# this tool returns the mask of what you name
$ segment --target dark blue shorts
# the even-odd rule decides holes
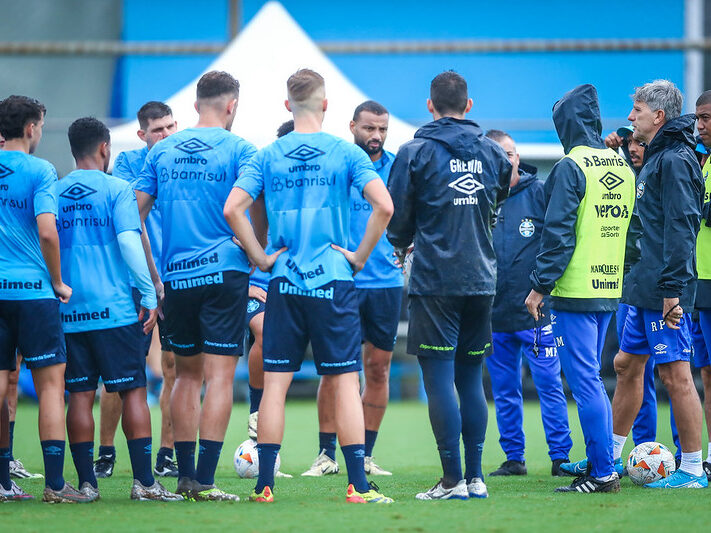
[[[236,271],[226,271],[183,280],[174,280],[165,283],[164,319],[163,324],[170,349],[177,355],[188,356],[204,353],[232,356],[242,355],[244,344],[244,329],[246,313],[249,275],[245,273]]]
[[[125,326],[106,329],[66,334],[67,352],[67,364],[65,372],[65,388],[70,393],[96,390],[99,378],[103,379],[107,392],[116,392],[134,389],[146,386],[145,362],[145,354],[143,350],[143,334],[139,322]]]
[[[58,299],[37,299],[35,300],[0,300],[0,370],[14,370],[16,366],[16,351],[20,350],[28,369],[45,367],[66,362],[65,340],[60,318]]]
[[[263,345],[263,359],[264,371],[277,372],[294,372],[300,369],[307,345],[310,341],[318,375],[347,373],[361,370],[360,324],[357,293],[353,281],[333,281],[305,295],[284,277],[270,280],[264,322]]]
[[[699,320],[691,322],[691,336],[694,349],[693,360],[695,367],[702,368],[711,365],[711,358],[709,352],[709,346],[711,346],[711,311],[707,310],[703,310],[699,312]]]
[[[691,314],[685,313],[681,322],[679,330],[670,329],[665,325],[661,311],[650,310],[633,306],[629,306],[620,342],[620,350],[632,354],[649,354],[654,360],[656,365],[677,361],[690,361],[692,350],[692,345],[690,332]]]
[[[361,328],[361,342],[370,342],[377,348],[385,351],[392,352],[396,341],[403,291],[402,286],[393,288],[377,288],[357,289],[359,305]]]
[[[444,359],[471,360],[478,360],[492,353],[492,344],[491,311],[494,296],[409,296],[409,321],[407,351],[412,355]]]
[[[258,315],[265,312],[266,304],[260,300],[254,298],[250,298],[247,303],[246,316],[246,328],[249,328],[249,325],[254,318]]]

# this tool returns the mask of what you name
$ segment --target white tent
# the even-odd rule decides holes
[[[232,131],[260,147],[267,145],[275,139],[278,126],[292,117],[284,106],[287,78],[299,68],[311,68],[325,77],[328,105],[323,130],[352,141],[349,125],[354,108],[369,98],[350,82],[318,48],[279,2],[266,3],[240,34],[206,70],[221,70],[229,72],[239,80],[241,86],[238,111]],[[181,129],[193,126],[198,119],[194,106],[198,78],[167,100]],[[141,141],[137,138],[138,122],[134,121],[112,128],[112,153],[141,147]],[[401,144],[413,138],[415,128],[391,115],[386,148],[395,152]]]

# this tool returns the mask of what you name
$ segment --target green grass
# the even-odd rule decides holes
[[[20,482],[23,487],[35,495],[36,501],[0,506],[1,531],[179,531],[188,528],[195,530],[284,531],[306,530],[311,531],[572,531],[703,531],[708,520],[709,490],[656,491],[635,487],[625,477],[620,494],[604,495],[553,494],[553,489],[572,478],[552,478],[537,404],[527,404],[525,412],[528,476],[524,478],[487,478],[490,495],[489,500],[415,502],[414,493],[429,488],[439,477],[438,459],[424,404],[404,403],[390,405],[374,452],[378,462],[396,475],[377,479],[383,492],[396,499],[395,505],[345,505],[346,474],[321,478],[302,478],[297,475],[309,467],[317,452],[317,426],[315,403],[290,402],[287,407],[287,427],[282,456],[282,470],[296,475],[294,479],[277,479],[276,504],[260,505],[246,501],[255,481],[237,479],[232,467],[232,455],[236,446],[246,438],[246,407],[241,403],[234,410],[216,480],[221,488],[239,494],[244,501],[237,504],[131,502],[129,496],[131,478],[126,443],[119,431],[117,438],[118,462],[112,479],[100,480],[101,501],[88,505],[47,505],[40,502],[43,480]],[[15,453],[30,470],[41,471],[42,463],[36,431],[36,407],[21,404],[17,417]],[[492,471],[504,458],[497,441],[498,436],[492,407],[484,456],[485,473]],[[569,410],[575,445],[571,458],[583,456],[583,442],[574,407]],[[667,407],[660,407],[658,440],[671,446]],[[77,480],[69,453],[64,471],[71,482]],[[166,481],[167,488],[175,489],[175,480]],[[158,412],[154,410],[154,427],[158,428]]]

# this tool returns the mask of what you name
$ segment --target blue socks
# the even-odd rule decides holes
[[[65,441],[61,440],[43,440],[41,444],[43,455],[45,470],[45,485],[54,490],[60,490],[64,487],[65,481],[63,475],[63,470],[65,450]]]
[[[173,457],[173,448],[161,447],[157,453],[156,464],[160,464],[165,462],[172,461]]]
[[[195,479],[195,449],[196,443],[193,441],[174,441],[176,459],[178,464],[179,478]]]
[[[90,483],[94,488],[98,488],[97,482],[93,468],[93,462],[94,444],[92,441],[69,444],[73,460],[78,476],[78,489],[86,482]]]
[[[365,433],[365,457],[372,457],[373,450],[378,433],[377,431],[367,430],[366,428]]]
[[[249,413],[251,414],[259,410],[259,407],[263,393],[263,388],[259,389],[257,388],[253,388],[250,384],[249,389],[250,408]]]
[[[335,457],[337,438],[337,433],[331,433],[319,432],[319,453],[323,450],[328,457],[335,461]]]
[[[223,442],[209,440],[203,439],[199,439],[199,453],[195,478],[197,482],[203,485],[214,485],[214,478],[217,465],[223,444]]]
[[[114,446],[100,446],[99,451],[99,456],[109,456],[115,459],[116,455],[116,450]]]
[[[0,484],[4,490],[9,490],[11,487],[11,481],[9,471],[9,464],[11,460],[11,447],[6,447],[4,448],[0,448]]]
[[[365,456],[364,445],[360,444],[352,444],[354,445],[340,446],[345,459],[347,470],[349,484],[353,484],[356,491],[363,493],[369,491],[369,486],[364,469],[364,458]]]
[[[9,424],[9,445],[10,461],[14,460],[13,452],[14,432],[15,425],[15,421],[10,421]]]
[[[462,423],[462,436],[465,452],[465,478],[468,484],[474,477],[484,479],[481,465],[481,461],[488,420],[488,409],[484,392],[482,376],[483,364],[479,362],[455,362],[455,385],[459,394],[460,408]]]
[[[276,461],[281,445],[279,444],[259,443],[257,446],[259,462],[259,475],[255,489],[255,493],[261,493],[265,486],[274,487],[274,469]]]
[[[152,448],[152,441],[151,437],[147,437],[127,440],[127,442],[132,469],[134,479],[138,480],[144,487],[151,487],[155,482],[152,472],[151,466]]]

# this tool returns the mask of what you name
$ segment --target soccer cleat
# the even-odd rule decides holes
[[[248,423],[248,437],[256,442],[257,438],[258,412],[258,411],[249,414]]]
[[[175,493],[183,497],[184,500],[189,501],[195,501],[193,490],[194,489],[195,481],[187,477],[183,477],[178,479],[177,487]]]
[[[490,473],[490,476],[523,476],[527,475],[527,469],[525,463],[525,461],[507,460],[496,470]]]
[[[293,478],[293,475],[286,473],[280,472],[282,471],[278,471],[275,473],[275,477],[286,478]]]
[[[337,462],[326,455],[325,450],[321,450],[321,451],[313,463],[309,470],[301,474],[302,476],[311,477],[320,477],[320,476],[337,474],[339,471],[339,467]]]
[[[569,486],[557,487],[554,492],[563,493],[575,492],[588,494],[589,493],[616,493],[620,491],[620,485],[619,478],[616,474],[614,478],[608,481],[600,481],[593,477],[588,475],[578,476]]]
[[[202,485],[194,481],[193,492],[193,496],[196,501],[221,501],[236,502],[240,501],[239,496],[225,492],[213,485]]]
[[[670,489],[683,488],[706,488],[708,485],[706,474],[695,476],[682,470],[676,470],[667,477],[654,482],[643,485],[646,488],[666,488]]]
[[[34,499],[34,496],[26,492],[13,481],[11,481],[11,485],[9,489],[5,489],[1,484],[0,487],[0,502],[6,502],[25,501],[29,500]]]
[[[107,478],[112,476],[116,460],[115,455],[101,455],[94,463],[94,473],[97,478]]]
[[[79,492],[84,495],[88,497],[93,501],[100,500],[100,493],[98,487],[94,487],[88,482],[84,482],[80,487]]]
[[[556,459],[552,461],[551,475],[555,477],[563,477],[569,475],[560,468],[563,463],[569,463],[569,459]]]
[[[469,497],[468,487],[465,480],[460,480],[454,487],[446,488],[442,485],[444,480],[440,479],[435,486],[428,490],[428,491],[416,494],[415,498],[422,501],[455,499],[462,500],[467,500]]]
[[[144,486],[140,481],[134,479],[131,491],[130,497],[132,500],[145,501],[155,501],[170,502],[183,501],[184,499],[182,495],[172,493],[163,487],[162,484],[157,481],[149,487]]]
[[[367,455],[364,459],[364,467],[366,475],[371,475],[392,476],[391,472],[385,470],[375,463],[372,457],[367,457]]]
[[[159,477],[178,477],[178,469],[177,464],[174,460],[167,459],[155,464],[154,470],[154,474]]]
[[[584,459],[576,462],[565,462],[559,465],[559,469],[566,475],[578,477],[589,474],[588,459]],[[614,469],[620,478],[624,475],[624,466],[620,457],[614,461]]]
[[[258,494],[255,489],[250,496],[250,501],[262,503],[274,503],[273,491],[269,486],[265,486],[262,491]]]
[[[488,498],[488,491],[486,486],[484,482],[481,478],[472,478],[471,482],[467,484],[468,494],[470,498]]]
[[[43,502],[50,503],[90,503],[96,500],[78,491],[70,484],[65,482],[64,486],[59,490],[55,490],[46,485],[43,494]]]
[[[9,464],[10,477],[18,479],[42,479],[45,477],[39,473],[32,473],[26,470],[24,466],[20,460],[12,460]]]
[[[368,491],[364,493],[358,492],[352,483],[347,486],[346,503],[369,503],[386,504],[393,503],[393,499],[386,496],[379,492],[379,488],[375,483],[370,482]]]
[[[711,462],[708,462],[704,461],[702,465],[703,469],[708,481],[711,481]]]

